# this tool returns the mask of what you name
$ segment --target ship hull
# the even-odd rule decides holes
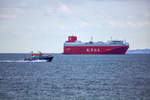
[[[130,46],[64,46],[64,54],[125,54],[129,47]]]
[[[29,61],[40,60],[46,60],[47,62],[51,62],[53,58],[52,56],[43,56],[41,57],[29,57],[24,59],[25,61]]]

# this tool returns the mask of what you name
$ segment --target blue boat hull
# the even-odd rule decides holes
[[[52,56],[42,56],[40,57],[29,57],[24,59],[25,61],[29,61],[40,60],[46,60],[47,62],[51,62],[53,58]]]

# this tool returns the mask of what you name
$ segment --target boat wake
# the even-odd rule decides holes
[[[48,62],[45,60],[35,60],[31,61],[19,60],[0,60],[0,62]]]

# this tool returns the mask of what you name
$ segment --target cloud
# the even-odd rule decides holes
[[[86,22],[81,22],[80,24],[80,28],[88,27],[90,25]]]
[[[135,17],[130,15],[126,17],[129,19],[133,19]]]
[[[149,12],[145,12],[144,15],[145,16],[143,17],[150,18],[150,13]]]
[[[23,9],[19,8],[9,8],[5,7],[7,8],[0,8],[0,18],[3,19],[13,19],[17,18],[18,15],[24,12]]]
[[[31,4],[27,2],[21,2],[17,5],[19,5],[19,7],[25,8],[30,7]]]
[[[139,22],[135,21],[137,22],[129,21],[110,21],[109,24],[110,25],[115,28],[143,28],[150,27],[150,21],[143,21]]]
[[[0,19],[11,19],[16,18],[16,15],[15,14],[11,15],[9,14],[0,14]]]
[[[149,26],[150,28],[150,21],[148,22],[149,21],[145,22],[144,21],[144,25]]]
[[[113,26],[111,27],[115,27],[118,28],[116,27],[123,28],[127,26],[125,22],[121,21],[109,21],[109,25]]]
[[[56,4],[54,7],[53,5],[44,7],[43,10],[45,16],[56,16],[57,17],[62,16],[71,15],[72,14],[72,10],[71,9],[67,4],[60,2],[56,3]]]
[[[138,28],[146,27],[144,28],[149,27],[150,27],[150,22],[146,21],[142,22],[134,22],[128,21],[127,24],[129,27]]]
[[[66,4],[62,3],[62,5],[61,3],[58,9],[57,8],[58,13],[65,14],[71,14],[71,10]]]

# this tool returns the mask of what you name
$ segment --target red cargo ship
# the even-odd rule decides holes
[[[84,42],[78,41],[76,36],[69,36],[68,39],[69,40],[64,43],[64,54],[125,54],[129,47],[129,43],[128,43],[124,41],[116,40],[112,40],[105,42],[91,42],[93,41],[88,42]]]

